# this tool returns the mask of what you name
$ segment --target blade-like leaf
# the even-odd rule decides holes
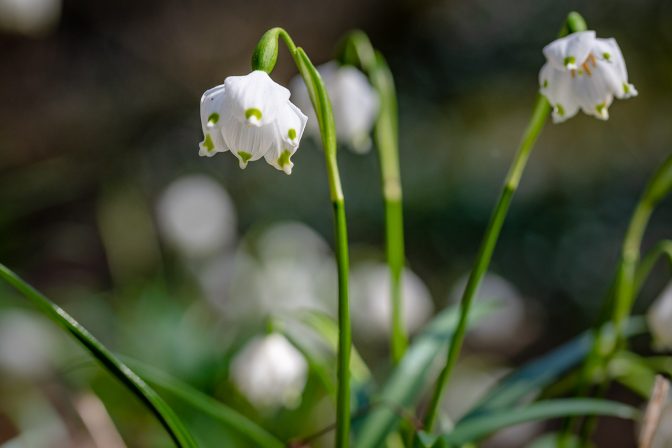
[[[264,448],[284,448],[285,444],[263,428],[242,414],[187,384],[158,369],[143,364],[138,361],[125,358],[140,374],[145,380],[159,388],[163,389],[179,398],[195,408],[211,416],[228,427],[245,436],[257,446]]]
[[[356,446],[360,448],[373,448],[382,446],[388,434],[394,430],[400,419],[398,409],[403,409],[415,405],[426,382],[433,361],[446,350],[447,345],[453,334],[457,321],[458,311],[457,307],[450,307],[442,312],[431,321],[423,332],[417,337],[400,362],[391,374],[380,395],[374,401],[382,404],[374,409],[364,422],[358,436]],[[472,323],[496,308],[493,304],[483,302],[475,304],[470,318]]]
[[[302,314],[300,320],[318,334],[331,349],[336,353],[338,342],[338,324],[333,318],[323,313],[315,311],[310,311]],[[354,346],[351,350],[350,368],[354,387],[361,385],[369,381],[371,374],[366,364],[363,360]]]
[[[449,433],[442,435],[436,438],[449,446],[460,446],[466,443],[479,440],[501,429],[530,421],[536,421],[568,416],[591,415],[597,415],[608,416],[626,419],[636,419],[640,413],[637,409],[627,405],[613,401],[593,399],[558,399],[538,402],[523,408],[512,410],[504,410],[471,419],[459,424]],[[429,439],[425,437],[425,443]],[[433,446],[437,446],[435,441]]]
[[[197,447],[196,443],[185,427],[172,410],[154,390],[148,385],[127,366],[117,358],[87,330],[66,312],[32,287],[4,265],[0,264],[0,277],[22,294],[41,310],[45,315],[72,335],[82,347],[89,351],[103,366],[110,373],[118,379],[135,395],[140,399],[143,403],[157,418],[164,427],[178,447]]]
[[[591,347],[594,337],[592,332],[587,332],[547,354],[530,362],[506,377],[502,382],[484,397],[479,402],[461,421],[466,421],[487,413],[506,409],[519,404],[520,400],[538,392],[577,365],[584,359]],[[638,317],[629,319],[626,331],[629,336],[646,332],[646,324],[643,318]]]

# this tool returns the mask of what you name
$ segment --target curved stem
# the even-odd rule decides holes
[[[381,186],[385,210],[386,257],[390,276],[390,295],[392,307],[390,344],[393,362],[397,364],[404,354],[408,344],[408,337],[404,327],[402,306],[403,302],[402,278],[405,260],[403,221],[402,189],[400,177],[399,157],[397,100],[393,76],[383,56],[375,50],[364,32],[357,30],[349,33],[344,40],[342,57],[344,62],[359,66],[366,73],[380,100],[380,108],[376,122],[374,134],[378,151],[381,174]]]
[[[508,173],[501,193],[492,215],[460,303],[460,313],[458,325],[449,346],[447,359],[435,386],[425,420],[425,430],[431,431],[436,420],[444,390],[459,356],[464,341],[470,309],[483,277],[487,270],[512,199],[517,189],[531,151],[550,113],[550,106],[548,102],[543,96],[539,95],[529,123]],[[561,37],[570,33],[587,30],[586,24],[581,15],[570,11],[557,37]]]
[[[69,333],[104,366],[104,368],[124,384],[156,417],[178,447],[197,448],[197,444],[179,419],[159,395],[125,364],[111,353],[108,349],[71,316],[41,293],[36,290],[4,265],[0,264],[0,277],[28,299],[50,319]]]
[[[460,303],[460,313],[458,325],[449,346],[447,361],[440,374],[433,392],[429,408],[425,420],[425,428],[428,432],[432,430],[437,416],[441,399],[446,385],[460,353],[466,331],[468,318],[472,303],[481,281],[487,270],[511,201],[517,189],[528,158],[536,140],[545,123],[550,112],[550,107],[545,97],[539,96],[531,119],[507,176],[501,193],[491,218],[466,287]]]
[[[672,247],[669,241],[660,242],[640,263],[640,249],[643,236],[651,216],[657,205],[672,191],[672,154],[653,175],[635,208],[623,241],[620,260],[617,268],[616,275],[608,300],[613,298],[611,316],[615,333],[605,333],[602,327],[598,328],[592,348],[582,368],[579,389],[580,394],[587,393],[595,373],[600,369],[604,371],[614,355],[625,343],[624,324],[631,313],[632,307],[642,285],[659,256],[665,254],[672,259]],[[589,438],[596,424],[594,418],[589,418],[581,433],[583,441]],[[605,394],[609,379],[604,377],[604,381],[597,392],[597,397]],[[575,421],[570,419],[565,428],[565,432],[571,431]]]
[[[338,316],[339,334],[337,364],[337,403],[336,448],[347,448],[350,443],[350,376],[351,328],[348,294],[348,253],[347,226],[343,194],[337,161],[337,152],[335,128],[331,103],[320,75],[302,48],[296,46],[287,32],[281,28],[273,28],[265,33],[256,49],[252,60],[254,69],[272,70],[277,58],[277,42],[280,37],[286,45],[305,83],[318,120],[325,157],[330,194],[334,216],[336,254],[338,273]]]

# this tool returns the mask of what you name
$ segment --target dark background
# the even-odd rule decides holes
[[[207,159],[196,156],[201,135],[198,106],[201,93],[231,75],[248,73],[250,54],[263,31],[282,25],[317,64],[330,60],[339,37],[352,28],[362,28],[389,61],[399,93],[401,157],[408,263],[427,284],[439,309],[455,281],[469,270],[502,181],[534,105],[543,46],[553,39],[569,10],[579,10],[599,36],[617,38],[628,64],[630,79],[640,92],[637,98],[613,103],[607,123],[580,114],[562,125],[546,124],[513,204],[492,263],[492,270],[514,284],[539,310],[541,332],[534,343],[508,361],[514,365],[569,338],[594,323],[601,299],[609,284],[629,217],[649,175],[670,152],[672,133],[672,2],[624,0],[572,1],[521,0],[441,1],[193,1],[96,2],[64,0],[54,25],[34,35],[0,30],[0,259],[67,308],[119,351],[133,351],[115,336],[115,328],[142,289],[162,278],[167,291],[163,300],[171,301],[171,288],[181,289],[178,258],[163,246],[159,260],[129,271],[122,285],[111,272],[101,234],[100,202],[117,190],[132,189],[151,211],[163,187],[185,173],[204,173],[220,181],[232,197],[237,210],[239,235],[262,223],[290,219],[305,222],[331,241],[331,220],[322,154],[314,142],[306,138],[294,158],[295,170],[290,178],[259,161],[242,172],[230,153]],[[376,154],[359,156],[345,149],[339,152],[354,259],[360,248],[381,248],[384,240]],[[669,235],[672,204],[667,200],[655,214],[645,237],[644,248]],[[664,285],[666,272],[658,268],[636,307],[643,311]],[[296,72],[283,48],[273,78],[284,85]],[[2,309],[23,306],[21,301],[0,288]],[[184,293],[179,300],[188,303],[199,298]]]

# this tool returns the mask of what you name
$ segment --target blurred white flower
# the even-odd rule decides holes
[[[266,72],[258,70],[244,76],[231,76],[226,78],[223,84],[206,91],[201,98],[201,118],[204,140],[199,145],[199,155],[211,157],[219,152],[231,151],[239,160],[240,167],[244,169],[250,161],[254,161],[263,157],[270,165],[291,175],[293,164],[290,159],[297,150],[308,118],[296,106],[289,101],[290,91],[274,82]]]
[[[17,377],[30,378],[38,378],[49,373],[49,368],[52,360],[51,355],[55,348],[55,335],[53,330],[42,320],[27,312],[11,310],[0,313],[0,370]]]
[[[351,146],[354,151],[362,153],[368,151],[371,146],[370,134],[377,116],[379,108],[379,98],[377,93],[370,84],[366,76],[354,66],[341,66],[336,62],[332,61],[317,68],[323,80],[331,101],[338,140]],[[310,119],[306,130],[319,139],[319,125],[314,113],[304,81],[300,76],[296,76],[290,83],[290,88],[299,107],[308,112]]]
[[[386,337],[391,332],[391,315],[392,311],[389,268],[385,263],[361,263],[353,269],[351,276],[351,302],[353,323],[356,329],[366,336],[377,337]],[[421,327],[431,315],[433,310],[433,305],[429,291],[421,279],[409,269],[405,269],[402,276],[402,314],[406,331],[412,333]]]
[[[336,302],[336,280],[333,256],[326,242],[314,231],[301,223],[285,222],[271,226],[256,236],[250,235],[241,245],[233,258],[229,281],[217,280],[217,273],[213,270],[209,276],[211,285],[220,284],[222,291],[217,298],[226,310],[227,317],[234,319],[255,317],[264,318],[269,315],[295,314],[302,310],[317,310],[330,313]],[[228,267],[220,263],[222,269]]]
[[[616,40],[612,38],[606,39],[596,38],[595,31],[585,31],[571,34],[550,43],[542,50],[548,62],[542,67],[539,75],[540,91],[553,107],[552,120],[557,123],[573,117],[580,109],[587,114],[603,120],[609,119],[608,109],[615,97],[621,99],[629,98],[637,95],[637,91],[633,84],[629,83],[625,61]]]
[[[193,175],[176,180],[166,188],[159,199],[157,208],[158,224],[163,237],[172,245],[184,255],[190,257],[201,257],[210,255],[232,243],[236,235],[236,215],[234,206],[228,194],[217,182],[203,175]]]
[[[501,277],[487,272],[482,281],[475,300],[484,300],[494,302],[497,309],[489,315],[470,328],[467,338],[470,344],[483,349],[506,353],[514,353],[532,340],[539,329],[533,319],[526,319],[528,312],[526,304],[517,288]],[[460,301],[468,280],[468,275],[457,281],[449,296],[449,301],[456,304]]]
[[[271,334],[263,337],[258,337],[249,342],[233,360],[231,369],[232,379],[241,392],[256,406],[263,408],[272,408],[283,406],[291,408],[298,405],[307,379],[308,366],[302,355],[280,334]]]
[[[501,378],[508,373],[509,369],[495,365],[491,365],[488,361],[475,358],[467,358],[459,363],[456,367],[446,390],[442,404],[442,408],[452,422],[456,422],[466,414]],[[447,430],[451,428],[444,428]]]
[[[672,282],[670,282],[654,302],[647,313],[647,319],[649,327],[653,336],[654,343],[656,347],[665,350],[672,349]]]
[[[0,0],[0,28],[9,31],[32,36],[36,35],[40,35],[53,29],[57,24],[61,14],[61,0]]]

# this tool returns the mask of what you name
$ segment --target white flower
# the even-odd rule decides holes
[[[552,118],[555,123],[562,122],[574,116],[580,109],[587,114],[603,120],[609,119],[608,110],[614,98],[626,99],[637,95],[637,91],[633,84],[629,83],[625,61],[616,40],[612,38],[607,39],[597,38],[594,31],[583,31],[555,40],[542,49],[547,61],[539,73],[540,91],[548,100],[553,108]]]
[[[298,405],[307,379],[307,363],[300,353],[280,334],[272,334],[264,337],[257,337],[247,344],[240,353],[236,355],[232,363],[232,379],[236,385],[254,405],[263,408],[274,408],[279,406],[292,407]]]
[[[263,157],[270,165],[291,175],[293,164],[290,159],[298,148],[307,119],[300,109],[289,101],[290,93],[286,88],[274,82],[266,72],[258,70],[244,76],[231,76],[225,79],[224,83],[205,92],[201,99],[201,117],[204,139],[199,145],[199,155],[211,157],[219,152],[231,151],[239,160],[240,168],[245,168],[248,162],[257,160]]]
[[[538,330],[538,318],[530,318],[530,314],[534,314],[534,310],[529,308],[516,287],[505,279],[492,273],[485,274],[474,300],[493,302],[496,308],[490,315],[482,319],[471,328],[467,337],[471,345],[481,349],[499,353],[515,353],[533,340]],[[449,295],[449,303],[459,303],[468,281],[469,276],[465,275],[457,281]]]
[[[367,336],[376,337],[385,337],[390,334],[392,308],[390,292],[390,277],[388,265],[380,263],[362,263],[353,270],[351,278],[351,300],[353,311],[353,322],[359,332]],[[433,305],[429,291],[421,279],[409,269],[404,269],[402,277],[402,314],[406,331],[411,333],[420,328],[425,321],[432,315]]]
[[[52,356],[56,348],[56,338],[49,324],[27,312],[21,311],[4,311],[0,317],[0,374],[10,374],[18,378],[35,379],[46,376],[52,363]]]
[[[183,254],[192,257],[199,257],[211,255],[218,250],[232,243],[236,235],[236,215],[235,208],[228,194],[218,183],[206,176],[200,175],[193,175],[176,180],[170,184],[162,194],[157,204],[157,217],[159,229],[163,237]]]
[[[654,302],[647,314],[647,320],[656,346],[661,349],[672,349],[672,282],[670,282]]]
[[[371,145],[370,133],[376,120],[379,108],[379,100],[377,92],[373,89],[365,75],[353,66],[340,66],[335,62],[329,62],[317,68],[323,80],[331,101],[337,136],[338,141],[349,144],[356,152],[364,153],[370,149]],[[304,110],[308,110],[310,118],[307,129],[310,134],[319,138],[319,126],[313,110],[305,83],[301,77],[297,76],[290,82],[290,88],[298,105]]]

